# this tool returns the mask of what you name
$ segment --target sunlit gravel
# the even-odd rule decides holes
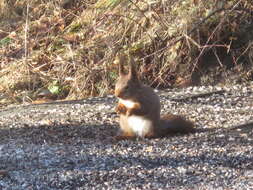
[[[110,96],[77,101],[67,101],[38,105],[10,106],[0,110],[0,190],[23,190],[36,189],[40,190],[87,189],[215,189],[253,189],[253,82],[241,85],[208,87],[204,86],[162,91],[157,92],[161,98],[162,106],[162,113],[170,112],[184,115],[189,119],[195,122],[198,130],[195,134],[170,136],[161,139],[126,141],[115,142],[111,137],[116,134],[119,119],[114,111],[116,101],[114,97]]]

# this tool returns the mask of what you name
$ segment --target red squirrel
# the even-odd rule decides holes
[[[119,57],[119,77],[116,83],[115,88],[115,95],[118,99],[118,103],[116,107],[116,111],[120,116],[120,129],[119,133],[115,138],[118,140],[126,139],[130,139],[138,137],[147,138],[154,138],[163,137],[170,134],[182,133],[183,134],[190,133],[195,131],[194,124],[181,116],[169,114],[160,117],[161,108],[159,96],[155,92],[152,88],[141,83],[138,77],[138,73],[136,71],[133,60],[134,59],[130,58],[129,67],[129,72],[125,73],[123,66],[124,59],[121,54]]]

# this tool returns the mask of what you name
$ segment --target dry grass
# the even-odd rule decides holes
[[[142,78],[154,86],[165,87],[172,87],[178,85],[191,85],[199,82],[200,76],[207,72],[206,67],[215,64],[222,67],[232,64],[236,65],[243,62],[252,63],[252,43],[253,39],[252,18],[253,0],[222,0],[218,1],[208,0],[204,1],[192,0],[139,1],[125,0],[98,0],[82,1],[60,0],[55,1],[43,0],[32,1],[28,6],[27,1],[7,0],[0,0],[0,55],[0,92],[6,95],[2,102],[35,100],[39,90],[48,89],[59,98],[73,99],[112,93],[113,85],[117,76],[117,66],[113,63],[116,51],[121,51],[134,56],[142,74]]]

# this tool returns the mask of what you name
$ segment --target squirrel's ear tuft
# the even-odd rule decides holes
[[[125,75],[124,66],[123,68],[124,56],[120,54],[119,54],[117,58],[117,60],[119,67],[119,74],[120,76]]]
[[[129,72],[130,78],[137,79],[138,81],[138,75],[135,67],[135,63],[133,58],[131,57],[133,56],[129,56],[129,60],[130,58],[129,63]]]

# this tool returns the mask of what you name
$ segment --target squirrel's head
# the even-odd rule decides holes
[[[138,77],[138,73],[136,71],[134,64],[133,58],[130,57],[129,66],[129,70],[127,74],[124,70],[123,63],[124,61],[125,63],[125,56],[124,58],[121,54],[119,57],[119,77],[117,83],[116,81],[115,90],[115,96],[122,99],[131,99],[135,97],[135,96],[138,92],[138,90],[141,86],[141,84]]]

